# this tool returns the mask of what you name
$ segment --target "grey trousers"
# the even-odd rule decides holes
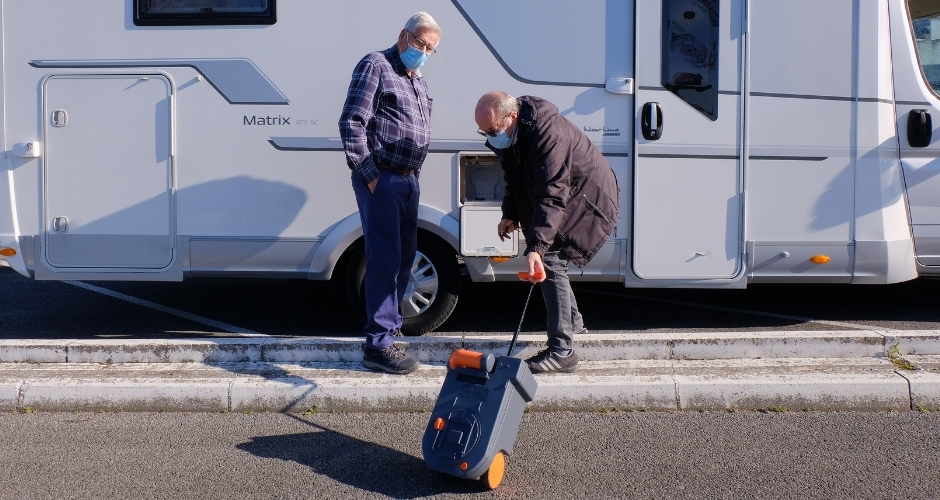
[[[582,316],[578,310],[577,303],[569,282],[568,273],[568,261],[560,258],[557,251],[550,251],[544,254],[543,263],[546,273],[546,280],[541,284],[541,288],[547,312],[547,326],[548,346],[569,349],[573,348],[574,335],[584,329]]]

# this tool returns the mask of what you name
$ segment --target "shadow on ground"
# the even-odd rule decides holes
[[[359,439],[327,428],[300,417],[291,417],[316,429],[308,433],[257,437],[248,442],[237,445],[238,449],[262,458],[271,458],[294,462],[310,468],[317,473],[360,490],[400,499],[425,497],[445,493],[478,493],[484,490],[478,482],[451,477],[429,469],[422,459],[385,446]]]
[[[614,331],[629,332],[773,330],[789,329],[812,330],[834,329],[831,325],[808,322],[799,318],[860,323],[903,329],[940,329],[940,309],[934,307],[940,281],[919,279],[893,285],[759,284],[736,290],[682,289],[629,289],[618,283],[574,282],[575,294],[587,328],[593,332]],[[91,282],[97,286],[191,314],[272,336],[362,336],[362,323],[349,307],[342,283],[268,279],[193,279],[180,282]],[[129,338],[205,338],[237,336],[223,330],[63,283],[33,280],[19,275],[7,267],[0,267],[0,339]],[[510,337],[518,324],[528,285],[514,282],[474,283],[465,276],[456,310],[438,330],[437,334],[504,334]],[[523,333],[545,332],[545,307],[540,291],[534,291],[522,328]],[[766,312],[791,318],[731,312],[720,308]]]

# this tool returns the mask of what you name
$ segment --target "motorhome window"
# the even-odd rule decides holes
[[[681,99],[713,121],[718,119],[718,96],[719,0],[664,0],[662,4],[662,85]]]
[[[537,84],[603,86],[605,79],[605,58],[610,50],[606,41],[619,38],[624,27],[607,20],[607,11],[612,8],[609,0],[514,0],[495,3],[489,0],[455,0],[455,4],[489,50],[510,75],[524,82]],[[442,43],[447,43],[446,33]]]
[[[936,93],[940,93],[940,5],[936,2],[926,2],[922,0],[909,0],[908,5],[912,21],[913,32],[919,61],[923,70],[923,74],[927,82]]]
[[[134,0],[134,23],[140,26],[245,24],[254,24],[267,25],[274,24],[276,20],[275,9],[275,0]]]

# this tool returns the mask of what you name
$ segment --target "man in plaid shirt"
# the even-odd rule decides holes
[[[419,200],[418,174],[426,156],[430,139],[431,100],[428,96],[426,83],[418,69],[436,49],[442,32],[431,16],[420,11],[408,20],[395,45],[386,50],[367,54],[354,69],[339,125],[364,233],[366,258],[365,291],[367,321],[364,330],[366,339],[362,364],[369,368],[399,374],[410,373],[418,368],[419,362],[394,344],[394,337],[401,335],[402,318],[398,305],[403,298],[417,249],[417,219]]]

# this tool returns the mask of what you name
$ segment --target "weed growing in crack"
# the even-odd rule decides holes
[[[319,409],[318,405],[314,405],[303,413],[303,415],[314,415],[319,413]]]
[[[885,353],[888,360],[898,368],[902,370],[913,371],[917,369],[916,366],[911,363],[903,357],[899,350],[899,343],[896,343],[893,347],[891,352]]]

